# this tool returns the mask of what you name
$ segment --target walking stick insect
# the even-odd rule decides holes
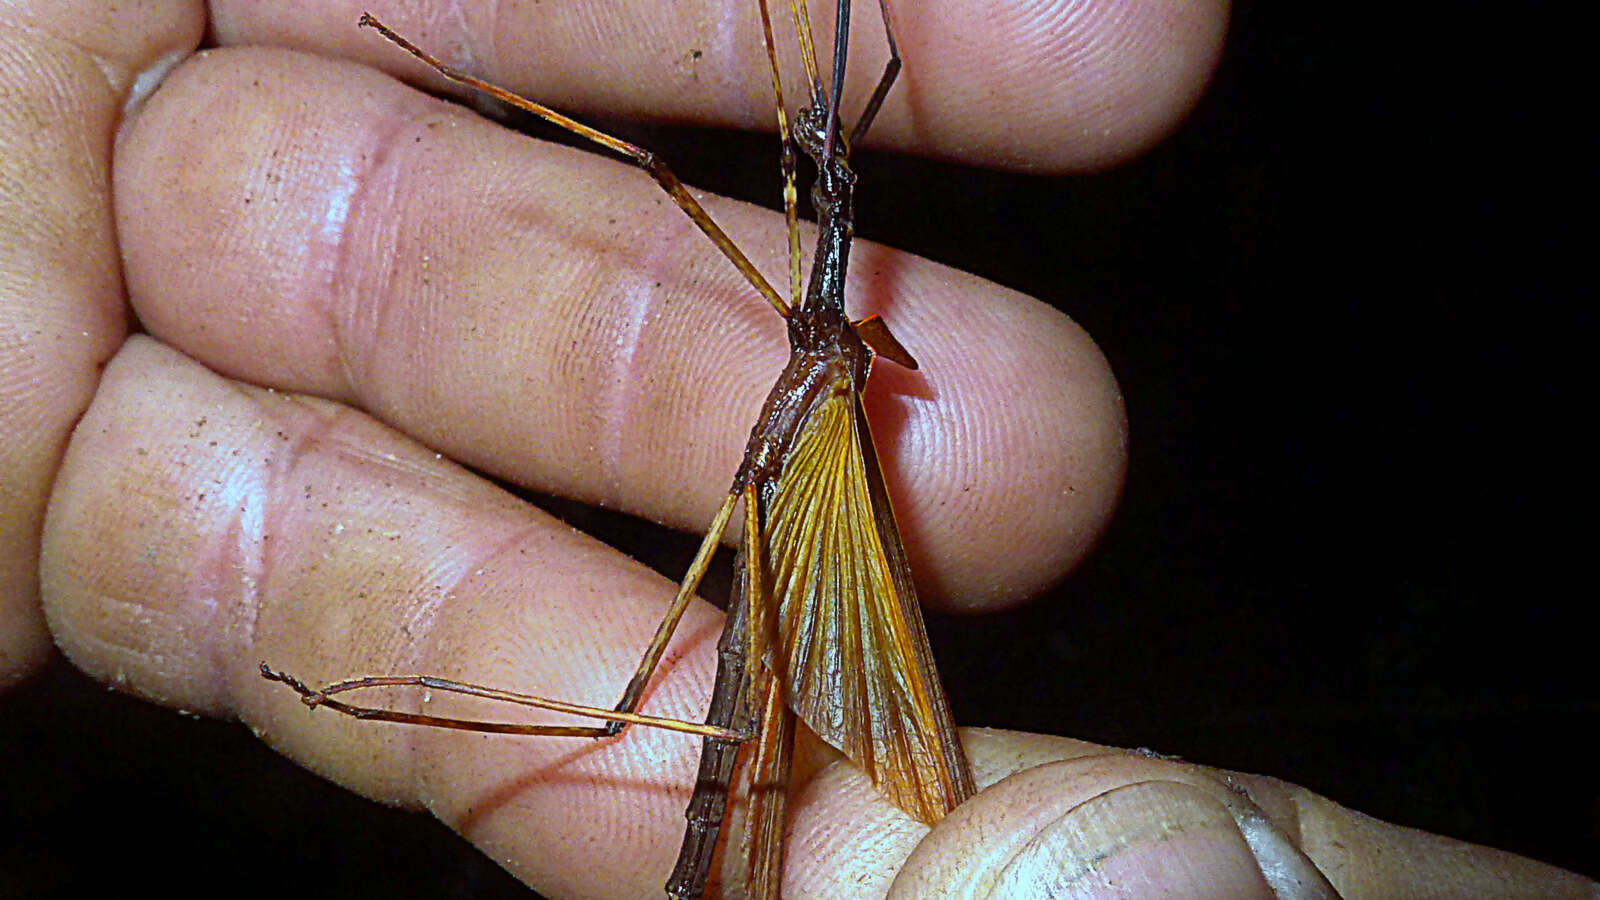
[[[805,0],[790,0],[796,39],[809,83],[809,100],[791,123],[784,107],[773,32],[765,0],[757,0],[779,118],[789,251],[789,300],[783,298],[655,155],[448,66],[366,13],[360,21],[444,76],[568,130],[633,162],[647,172],[787,323],[792,356],[764,402],[740,466],[679,590],[615,709],[602,709],[429,676],[361,677],[317,689],[263,664],[262,675],[299,691],[304,702],[361,718],[507,734],[608,738],[635,724],[701,735],[702,757],[680,856],[665,889],[669,898],[702,897],[727,806],[730,782],[741,754],[751,786],[744,843],[747,896],[773,899],[779,895],[786,794],[797,720],[860,767],[892,802],[922,822],[933,823],[976,792],[934,664],[861,398],[876,356],[915,369],[915,360],[876,317],[851,321],[844,311],[844,291],[853,231],[854,174],[849,165],[849,148],[863,138],[901,67],[885,1],[881,2],[891,58],[852,133],[844,134],[840,111],[849,39],[850,1],[838,0],[831,72],[825,83],[818,67]],[[743,528],[713,694],[704,724],[645,715],[636,709],[735,512],[742,507]],[[335,697],[374,687],[415,686],[600,719],[598,726],[538,725],[456,719],[357,705]],[[794,144],[812,160],[818,173],[811,194],[817,217],[818,238],[809,280],[802,292]]]

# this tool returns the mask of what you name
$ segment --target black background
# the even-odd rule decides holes
[[[1600,707],[1583,608],[1592,605],[1590,445],[1580,432],[1593,413],[1594,288],[1578,294],[1576,247],[1592,246],[1591,204],[1569,119],[1593,102],[1563,103],[1568,60],[1549,41],[1575,24],[1529,7],[1513,22],[1458,5],[1418,5],[1397,15],[1335,5],[1241,4],[1215,82],[1188,124],[1151,154],[1110,173],[1064,180],[1011,176],[861,152],[858,233],[977,273],[1055,304],[1088,328],[1111,361],[1126,394],[1133,450],[1124,503],[1096,556],[1057,591],[1022,610],[981,622],[935,618],[929,624],[958,720],[1152,748],[1209,764],[1281,776],[1380,818],[1518,852],[1600,877],[1600,775],[1587,758]],[[237,725],[186,719],[105,690],[61,663],[0,701],[0,896],[71,896],[112,886],[184,888],[247,896],[522,897],[527,892],[439,824],[356,799],[279,759]],[[765,201],[771,190],[771,138],[670,130],[650,136],[689,183]]]

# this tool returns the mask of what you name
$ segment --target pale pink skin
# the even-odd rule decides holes
[[[673,587],[657,575],[514,499],[456,464],[689,529],[701,526],[727,486],[754,411],[783,357],[782,329],[635,170],[516,137],[363,66],[415,75],[405,59],[354,26],[358,3],[213,3],[215,33],[226,44],[275,43],[188,58],[206,25],[202,5],[34,2],[5,7],[0,166],[29,191],[0,194],[0,271],[30,273],[0,291],[0,324],[25,339],[0,343],[5,484],[0,507],[0,684],[21,678],[47,660],[52,637],[83,670],[161,704],[244,721],[294,759],[370,797],[434,812],[539,889],[558,897],[646,896],[661,883],[676,849],[697,746],[691,738],[641,729],[608,744],[508,739],[366,725],[303,707],[255,673],[260,659],[309,677],[424,670],[604,705],[612,701]],[[1082,895],[1263,894],[1265,869],[1304,872],[1309,859],[1346,895],[1593,896],[1594,884],[1533,862],[1372,821],[1291,786],[1044,736],[977,730],[963,734],[984,792],[930,832],[890,807],[845,764],[816,760],[792,807],[790,896],[1015,896],[1027,886]],[[1012,605],[1058,579],[1082,557],[1111,514],[1125,465],[1123,407],[1106,362],[1081,328],[1031,299],[919,259],[862,243],[853,268],[855,313],[884,312],[925,373],[884,370],[869,397],[913,565],[930,604],[974,610]],[[908,73],[874,137],[884,144],[978,164],[1056,171],[1092,169],[1137,153],[1174,127],[1197,97],[1222,45],[1227,6],[1113,0],[1035,21],[990,2],[951,6],[935,20],[901,16]],[[456,4],[456,18],[389,22],[477,71],[561,105],[735,124],[766,123],[765,76],[740,3],[589,14],[583,22],[533,21],[542,5],[506,6],[490,31],[479,4]],[[646,707],[693,719],[706,702],[719,613],[692,608]],[[768,272],[777,272],[780,225],[769,213],[708,196],[706,204]],[[128,338],[127,300],[150,337]],[[646,31],[653,45],[606,37]]]

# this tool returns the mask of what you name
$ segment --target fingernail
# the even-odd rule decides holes
[[[1254,855],[1259,869],[1276,896],[1282,900],[1325,900],[1339,897],[1338,893],[1306,855],[1256,807],[1241,798],[1241,802],[1230,807],[1238,830]]]

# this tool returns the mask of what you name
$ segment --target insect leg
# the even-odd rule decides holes
[[[357,718],[494,733],[595,738],[614,736],[630,723],[702,735],[708,739],[741,741],[745,732],[677,719],[636,714],[646,686],[710,564],[726,528],[739,495],[731,492],[719,509],[675,597],[616,707],[609,709],[587,706],[432,676],[417,675],[361,677],[314,690],[290,674],[273,670],[264,662],[260,668],[263,678],[284,683],[298,693],[309,707],[321,706]],[[604,725],[590,726],[537,725],[434,716],[348,703],[332,696],[378,687],[412,686],[604,720]]]
[[[431,676],[370,676],[340,682],[321,689],[313,689],[289,674],[277,671],[262,662],[259,672],[268,680],[282,682],[299,694],[308,707],[324,707],[358,719],[393,722],[489,733],[553,736],[599,737],[608,734],[606,726],[557,726],[485,721],[409,713],[380,707],[369,707],[332,699],[335,695],[381,687],[419,687],[430,690],[473,696],[519,705],[605,720],[618,725],[635,724],[713,737],[739,739],[739,734],[699,723],[620,710],[593,707]]]
[[[556,111],[450,66],[438,59],[389,28],[370,14],[363,13],[359,24],[375,29],[386,39],[395,44],[449,80],[481,92],[617,153],[648,173],[679,207],[773,308],[786,318],[789,314],[788,304],[771,286],[743,252],[690,194],[667,165],[652,152],[583,124]]]
[[[759,734],[750,764],[751,781],[746,822],[748,896],[754,900],[776,900],[780,895],[788,794],[793,757],[796,718],[786,705],[782,682],[770,669],[762,669]]]
[[[750,736],[756,725],[750,703],[750,674],[765,665],[759,655],[763,644],[751,619],[763,614],[751,611],[759,603],[762,583],[757,488],[752,484],[743,490],[746,518],[740,559],[735,568],[734,594],[718,649],[719,664],[706,724]],[[688,822],[678,860],[667,886],[667,895],[675,900],[692,900],[702,895],[726,810],[729,787],[741,743],[709,735],[704,740],[695,791],[684,814]]]
[[[788,120],[767,0],[758,0],[764,46],[767,55],[781,142],[780,163],[788,241],[790,296],[791,307],[799,304],[801,293],[801,251],[798,224],[796,174],[796,156],[794,152],[791,127]],[[809,34],[802,38],[802,46],[809,49]]]
[[[850,145],[855,145],[865,136],[889,91],[895,82],[901,69],[901,60],[894,34],[889,8],[889,0],[879,0],[890,57],[880,78],[868,102],[850,135]]]

